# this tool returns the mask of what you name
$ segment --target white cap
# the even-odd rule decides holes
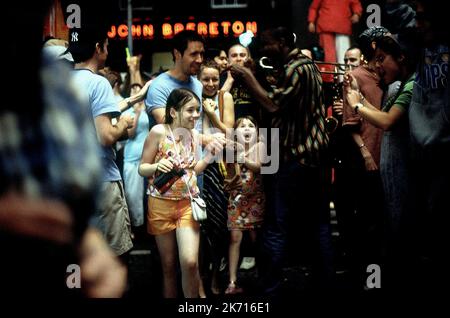
[[[68,52],[66,47],[57,45],[50,45],[52,46],[47,46],[43,48],[43,54],[45,54],[49,57],[55,59],[62,60],[66,60],[70,62],[74,62],[73,58],[70,52]]]

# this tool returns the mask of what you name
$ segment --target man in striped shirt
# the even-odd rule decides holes
[[[330,247],[329,204],[326,159],[328,140],[324,123],[326,115],[323,99],[321,75],[312,60],[302,54],[295,46],[295,35],[284,28],[280,27],[263,32],[261,40],[264,55],[268,57],[277,65],[285,65],[275,88],[268,92],[258,82],[250,70],[238,65],[231,65],[232,75],[241,79],[262,107],[270,113],[271,128],[279,128],[280,168],[275,174],[266,176],[266,192],[268,203],[264,234],[263,284],[267,294],[276,295],[281,284],[288,247],[302,248],[291,252],[307,252],[315,256],[311,261],[315,287],[329,287],[333,273],[331,262],[332,254]]]

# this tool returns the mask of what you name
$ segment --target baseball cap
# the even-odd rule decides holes
[[[50,45],[52,46],[47,46],[43,48],[42,52],[50,58],[57,60],[66,60],[70,62],[74,62],[73,58],[71,54],[66,47],[57,45]]]

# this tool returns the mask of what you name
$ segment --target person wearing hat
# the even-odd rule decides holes
[[[92,223],[100,229],[110,246],[117,255],[125,255],[133,246],[131,238],[131,228],[128,207],[125,199],[122,179],[118,168],[115,162],[115,152],[112,146],[120,139],[127,136],[127,130],[133,126],[134,120],[129,114],[121,115],[119,107],[114,97],[113,91],[107,79],[96,73],[104,67],[108,54],[108,41],[105,30],[84,25],[81,29],[74,28],[70,30],[69,39],[69,50],[75,62],[73,73],[74,82],[76,86],[89,102],[98,140],[101,145],[104,171],[102,177],[101,198],[99,207],[95,213]],[[112,118],[118,119],[116,123],[112,124]]]

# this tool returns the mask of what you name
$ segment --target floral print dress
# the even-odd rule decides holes
[[[261,174],[255,173],[246,167],[241,165],[241,172],[242,188],[231,191],[228,206],[228,220],[227,225],[229,230],[252,230],[261,226],[263,221],[265,202],[265,197],[263,187]]]

